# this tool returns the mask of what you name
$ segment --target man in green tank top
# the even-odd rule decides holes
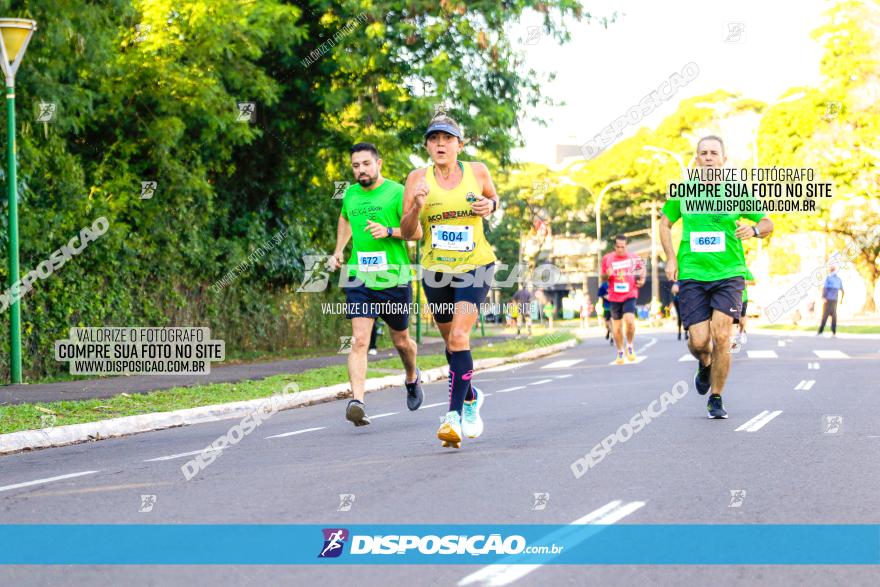
[[[403,201],[403,186],[381,176],[382,161],[376,147],[369,143],[358,143],[350,149],[352,171],[357,182],[346,190],[338,222],[336,249],[327,263],[331,271],[344,266],[345,275],[342,280],[346,295],[346,317],[351,319],[353,339],[348,360],[348,370],[353,397],[346,409],[346,418],[356,426],[371,424],[364,403],[368,348],[374,321],[380,317],[388,324],[393,343],[404,364],[408,410],[418,410],[423,398],[416,358],[417,348],[408,331],[409,307],[412,302],[411,277],[408,252],[399,228]],[[350,238],[354,242],[347,264],[342,254]]]

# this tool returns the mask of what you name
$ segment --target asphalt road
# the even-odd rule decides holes
[[[0,517],[3,523],[264,523],[316,524],[435,523],[567,524],[599,510],[611,513],[605,522],[649,524],[880,523],[880,368],[880,341],[754,334],[735,360],[725,395],[728,420],[707,420],[705,402],[693,389],[694,362],[682,360],[687,348],[670,333],[637,336],[638,364],[612,365],[613,354],[606,341],[593,338],[571,350],[515,368],[480,372],[474,378],[487,397],[482,412],[486,428],[481,439],[466,440],[461,450],[442,449],[434,435],[446,406],[447,382],[426,385],[426,403],[417,413],[406,412],[403,389],[391,389],[366,396],[373,425],[356,429],[343,419],[344,401],[277,413],[188,482],[179,469],[192,456],[158,459],[202,450],[236,422],[224,421],[0,458]],[[0,567],[0,585],[70,585],[89,584],[184,585],[196,583],[248,585],[461,585],[474,584],[557,585],[609,584],[716,585],[877,585],[877,566],[543,566],[518,577],[509,569],[482,570],[482,566],[379,566],[336,567],[209,566],[110,566]],[[682,379],[689,387],[683,398],[578,479],[570,464]],[[350,511],[340,511],[340,494],[355,495]],[[144,495],[156,495],[152,511],[140,512]],[[88,471],[97,472],[24,486],[20,484]],[[534,493],[550,494],[543,508],[536,507]]]

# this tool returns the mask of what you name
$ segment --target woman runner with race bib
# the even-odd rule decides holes
[[[423,283],[430,310],[446,343],[446,354],[449,367],[449,410],[437,433],[444,446],[459,448],[463,437],[475,438],[481,435],[484,425],[479,415],[484,395],[471,384],[473,361],[470,350],[469,335],[479,315],[479,305],[485,301],[492,282],[496,258],[483,233],[483,218],[492,214],[498,208],[498,197],[486,165],[476,162],[460,162],[457,158],[463,147],[463,134],[458,124],[452,119],[444,115],[433,118],[425,134],[425,142],[432,164],[412,171],[406,181],[401,229],[406,238],[423,238],[422,256]]]

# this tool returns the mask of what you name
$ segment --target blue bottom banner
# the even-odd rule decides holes
[[[764,565],[880,565],[880,525],[591,525],[307,525],[142,525],[0,525],[0,564],[136,564],[155,565],[182,564],[258,564],[281,565],[322,564],[568,564],[585,565],[613,564],[636,565],[707,564]]]

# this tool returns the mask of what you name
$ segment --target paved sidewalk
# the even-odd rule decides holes
[[[211,373],[203,375],[141,375],[109,377],[87,380],[66,381],[53,383],[12,385],[0,388],[0,405],[9,404],[78,400],[111,397],[123,393],[145,393],[168,388],[261,379],[280,374],[295,374],[306,370],[335,365],[341,365],[347,363],[347,355],[338,354],[329,356],[292,360],[283,360],[259,363],[250,363],[212,367]],[[419,350],[420,354],[443,353],[443,342],[433,338],[421,344]],[[476,338],[471,341],[474,347],[500,342],[514,338],[508,335]],[[396,350],[391,348],[368,358],[371,362],[398,356]]]

